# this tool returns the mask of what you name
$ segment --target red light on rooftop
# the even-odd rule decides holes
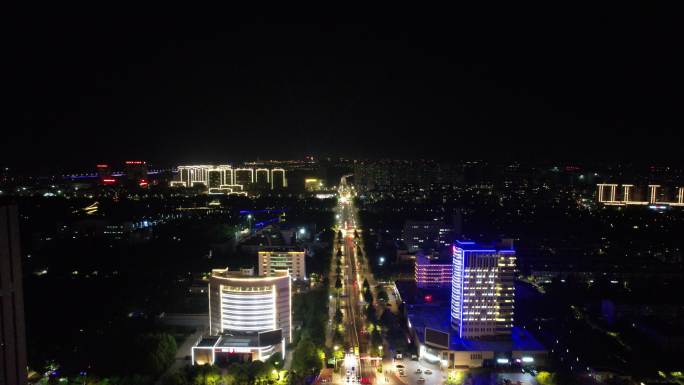
[[[432,300],[432,295],[429,294],[424,296],[424,301],[427,302],[431,302]]]
[[[116,183],[116,179],[112,178],[103,178],[102,181],[103,184],[112,184]]]
[[[107,168],[110,166],[106,164],[97,164],[96,167],[99,168]]]

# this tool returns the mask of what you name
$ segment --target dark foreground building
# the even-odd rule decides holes
[[[21,261],[19,246],[19,232],[16,206],[0,206],[0,385],[15,385],[27,383],[27,369],[22,282]]]

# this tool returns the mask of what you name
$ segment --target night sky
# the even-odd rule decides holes
[[[474,159],[588,160],[593,159],[682,161],[683,154],[681,33],[674,12],[641,8],[565,9],[513,9],[455,10],[397,15],[364,13],[353,17],[265,17],[243,14],[192,16],[82,17],[72,14],[18,15],[4,58],[9,64],[9,123],[5,125],[0,163],[20,168],[38,166],[41,170],[90,168],[96,162],[115,162],[130,158],[146,159],[161,167],[184,163],[320,156]]]

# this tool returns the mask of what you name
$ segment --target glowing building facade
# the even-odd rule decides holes
[[[452,280],[452,263],[441,263],[438,261],[431,261],[428,257],[423,254],[419,254],[416,256],[415,269],[415,278],[417,287],[422,289],[433,288],[446,288],[450,287]]]
[[[511,240],[505,240],[501,244],[493,245],[479,245],[473,242],[462,242],[456,241],[453,246],[452,265],[451,324],[461,338],[501,337],[510,335],[513,322],[515,296],[513,280],[516,263],[515,251]]]
[[[313,192],[322,190],[324,186],[323,187],[323,182],[321,179],[315,178],[307,178],[304,180],[305,186],[305,191],[309,192]]]
[[[598,190],[597,194],[598,202],[605,205],[614,206],[640,205],[658,209],[662,209],[672,207],[684,207],[684,187],[677,187],[674,193],[671,188],[665,188],[658,184],[648,184],[648,189],[632,184],[625,184],[621,185],[613,183],[601,183],[597,185]]]
[[[210,278],[208,287],[209,297],[209,328],[211,335],[200,340],[193,350],[193,363],[199,364],[259,360],[265,360],[277,351],[285,355],[285,345],[291,341],[292,326],[291,315],[291,281],[287,271],[278,271],[270,276],[254,276],[238,271],[230,271],[226,269],[214,269]]]
[[[209,194],[246,194],[246,191],[252,189],[275,189],[287,187],[287,180],[285,174],[285,170],[281,168],[274,168],[270,169],[264,168],[242,167],[234,168],[230,165],[183,165],[177,167],[178,173],[177,179],[169,183],[173,187],[184,187],[203,186],[207,188]]]
[[[305,252],[302,250],[295,250],[287,248],[275,248],[268,250],[262,250],[258,251],[258,257],[259,275],[272,275],[276,274],[280,271],[284,270],[288,271],[292,279],[298,280],[302,280],[306,278],[305,258]]]

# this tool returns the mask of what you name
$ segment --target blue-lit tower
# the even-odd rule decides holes
[[[516,258],[512,240],[505,240],[495,245],[479,245],[474,242],[456,241],[453,246],[453,263],[451,305],[451,324],[461,338],[474,338],[506,336],[510,335],[514,317],[514,286],[513,281],[516,264]]]

